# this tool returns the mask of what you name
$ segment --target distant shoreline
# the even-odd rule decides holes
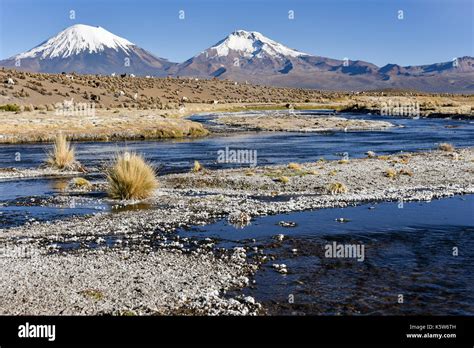
[[[381,114],[385,111],[396,117],[436,117],[474,119],[474,95],[431,94],[408,91],[332,92],[305,89],[271,87],[216,79],[116,77],[93,75],[73,75],[29,73],[5,69],[0,69],[0,81],[4,82],[0,87],[0,143],[20,143],[49,142],[61,131],[74,141],[103,141],[159,139],[203,137],[210,133],[200,123],[186,119],[187,116],[202,113],[247,111],[252,110],[288,110],[290,115],[292,110],[319,109],[333,110],[337,113],[364,113]]]

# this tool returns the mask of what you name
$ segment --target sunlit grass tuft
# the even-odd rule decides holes
[[[397,173],[394,169],[390,168],[384,171],[384,176],[392,179],[396,178],[397,174]]]
[[[303,169],[302,168],[300,164],[293,162],[292,162],[288,164],[287,168],[293,170],[299,171]]]
[[[281,183],[286,184],[288,183],[290,179],[286,176],[278,176],[280,177],[276,178],[276,182],[277,181]]]
[[[92,186],[92,184],[86,179],[81,177],[77,177],[72,179],[70,185],[73,188],[87,190],[91,188]]]
[[[116,156],[114,164],[107,170],[108,192],[110,197],[117,199],[142,199],[150,197],[158,186],[158,182],[155,173],[154,168],[144,160],[141,156],[134,153],[125,152]]]
[[[191,172],[196,173],[201,171],[205,168],[200,164],[200,162],[196,160],[194,162],[193,169],[192,167]]]
[[[342,183],[338,182],[334,182],[334,183],[329,184],[327,188],[330,194],[334,195],[337,194],[347,193],[348,190],[346,186]]]
[[[63,170],[74,170],[77,163],[75,160],[75,153],[74,149],[66,138],[63,134],[59,134],[56,138],[54,143],[53,150],[48,153],[48,157],[46,162],[48,166],[58,169]]]

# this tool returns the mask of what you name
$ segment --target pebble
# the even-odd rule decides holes
[[[283,227],[296,227],[297,225],[297,223],[296,222],[288,221],[281,221],[277,224]]]
[[[284,264],[273,264],[272,267],[277,270],[277,272],[281,273],[282,274],[286,274],[288,273],[287,266]]]
[[[284,241],[282,240],[286,237],[282,234],[279,234],[274,237],[277,241]]]

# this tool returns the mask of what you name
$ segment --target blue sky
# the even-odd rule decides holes
[[[0,58],[6,58],[29,49],[69,26],[78,23],[101,26],[117,35],[124,37],[158,56],[174,61],[181,62],[215,43],[236,29],[255,30],[290,47],[312,54],[341,59],[346,57],[352,60],[361,59],[380,65],[395,63],[403,65],[415,65],[446,61],[458,56],[474,55],[474,1],[468,0],[153,0],[0,0]],[[397,10],[404,10],[404,20],[397,19]],[[75,10],[76,20],[69,19],[69,10]],[[185,10],[185,20],[179,20],[179,10]],[[292,20],[288,19],[288,13],[292,9],[296,17]]]

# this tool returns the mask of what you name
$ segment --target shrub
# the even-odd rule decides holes
[[[193,169],[192,167],[191,172],[196,173],[202,171],[204,169],[202,165],[201,165],[199,161],[195,160],[194,162]]]
[[[347,188],[344,184],[339,182],[337,182],[329,184],[327,188],[330,194],[336,194],[347,193],[348,189]]]
[[[108,192],[110,197],[117,199],[141,199],[148,198],[158,186],[158,182],[155,173],[154,168],[145,161],[141,156],[134,153],[125,152],[116,156],[115,163],[107,170]]]
[[[250,170],[246,170],[245,173],[246,176],[254,176],[255,174],[255,172],[254,171],[249,169]]]
[[[393,169],[390,168],[390,169],[385,170],[384,175],[386,177],[393,179],[397,176],[397,172]]]
[[[290,163],[289,163],[287,167],[288,167],[288,169],[300,171],[302,169],[301,165],[297,163],[292,162]]]
[[[77,167],[77,163],[75,160],[75,152],[66,138],[63,134],[59,134],[56,138],[54,144],[53,150],[48,154],[47,164],[51,167],[56,168],[62,170],[73,170]]]
[[[77,177],[72,180],[70,184],[71,187],[77,189],[85,189],[87,190],[91,188],[92,186],[92,184],[86,179],[81,177]]]
[[[449,152],[453,152],[455,149],[453,145],[448,143],[440,143],[438,147],[439,150]]]
[[[29,112],[33,111],[34,109],[33,105],[29,104],[30,105],[25,105],[24,107],[24,111]]]
[[[14,112],[16,112],[20,111],[20,106],[19,106],[15,104],[5,104],[0,106],[0,110]]]
[[[289,178],[286,176],[281,176],[276,179],[279,183],[280,182],[284,184],[287,184],[289,182]]]

